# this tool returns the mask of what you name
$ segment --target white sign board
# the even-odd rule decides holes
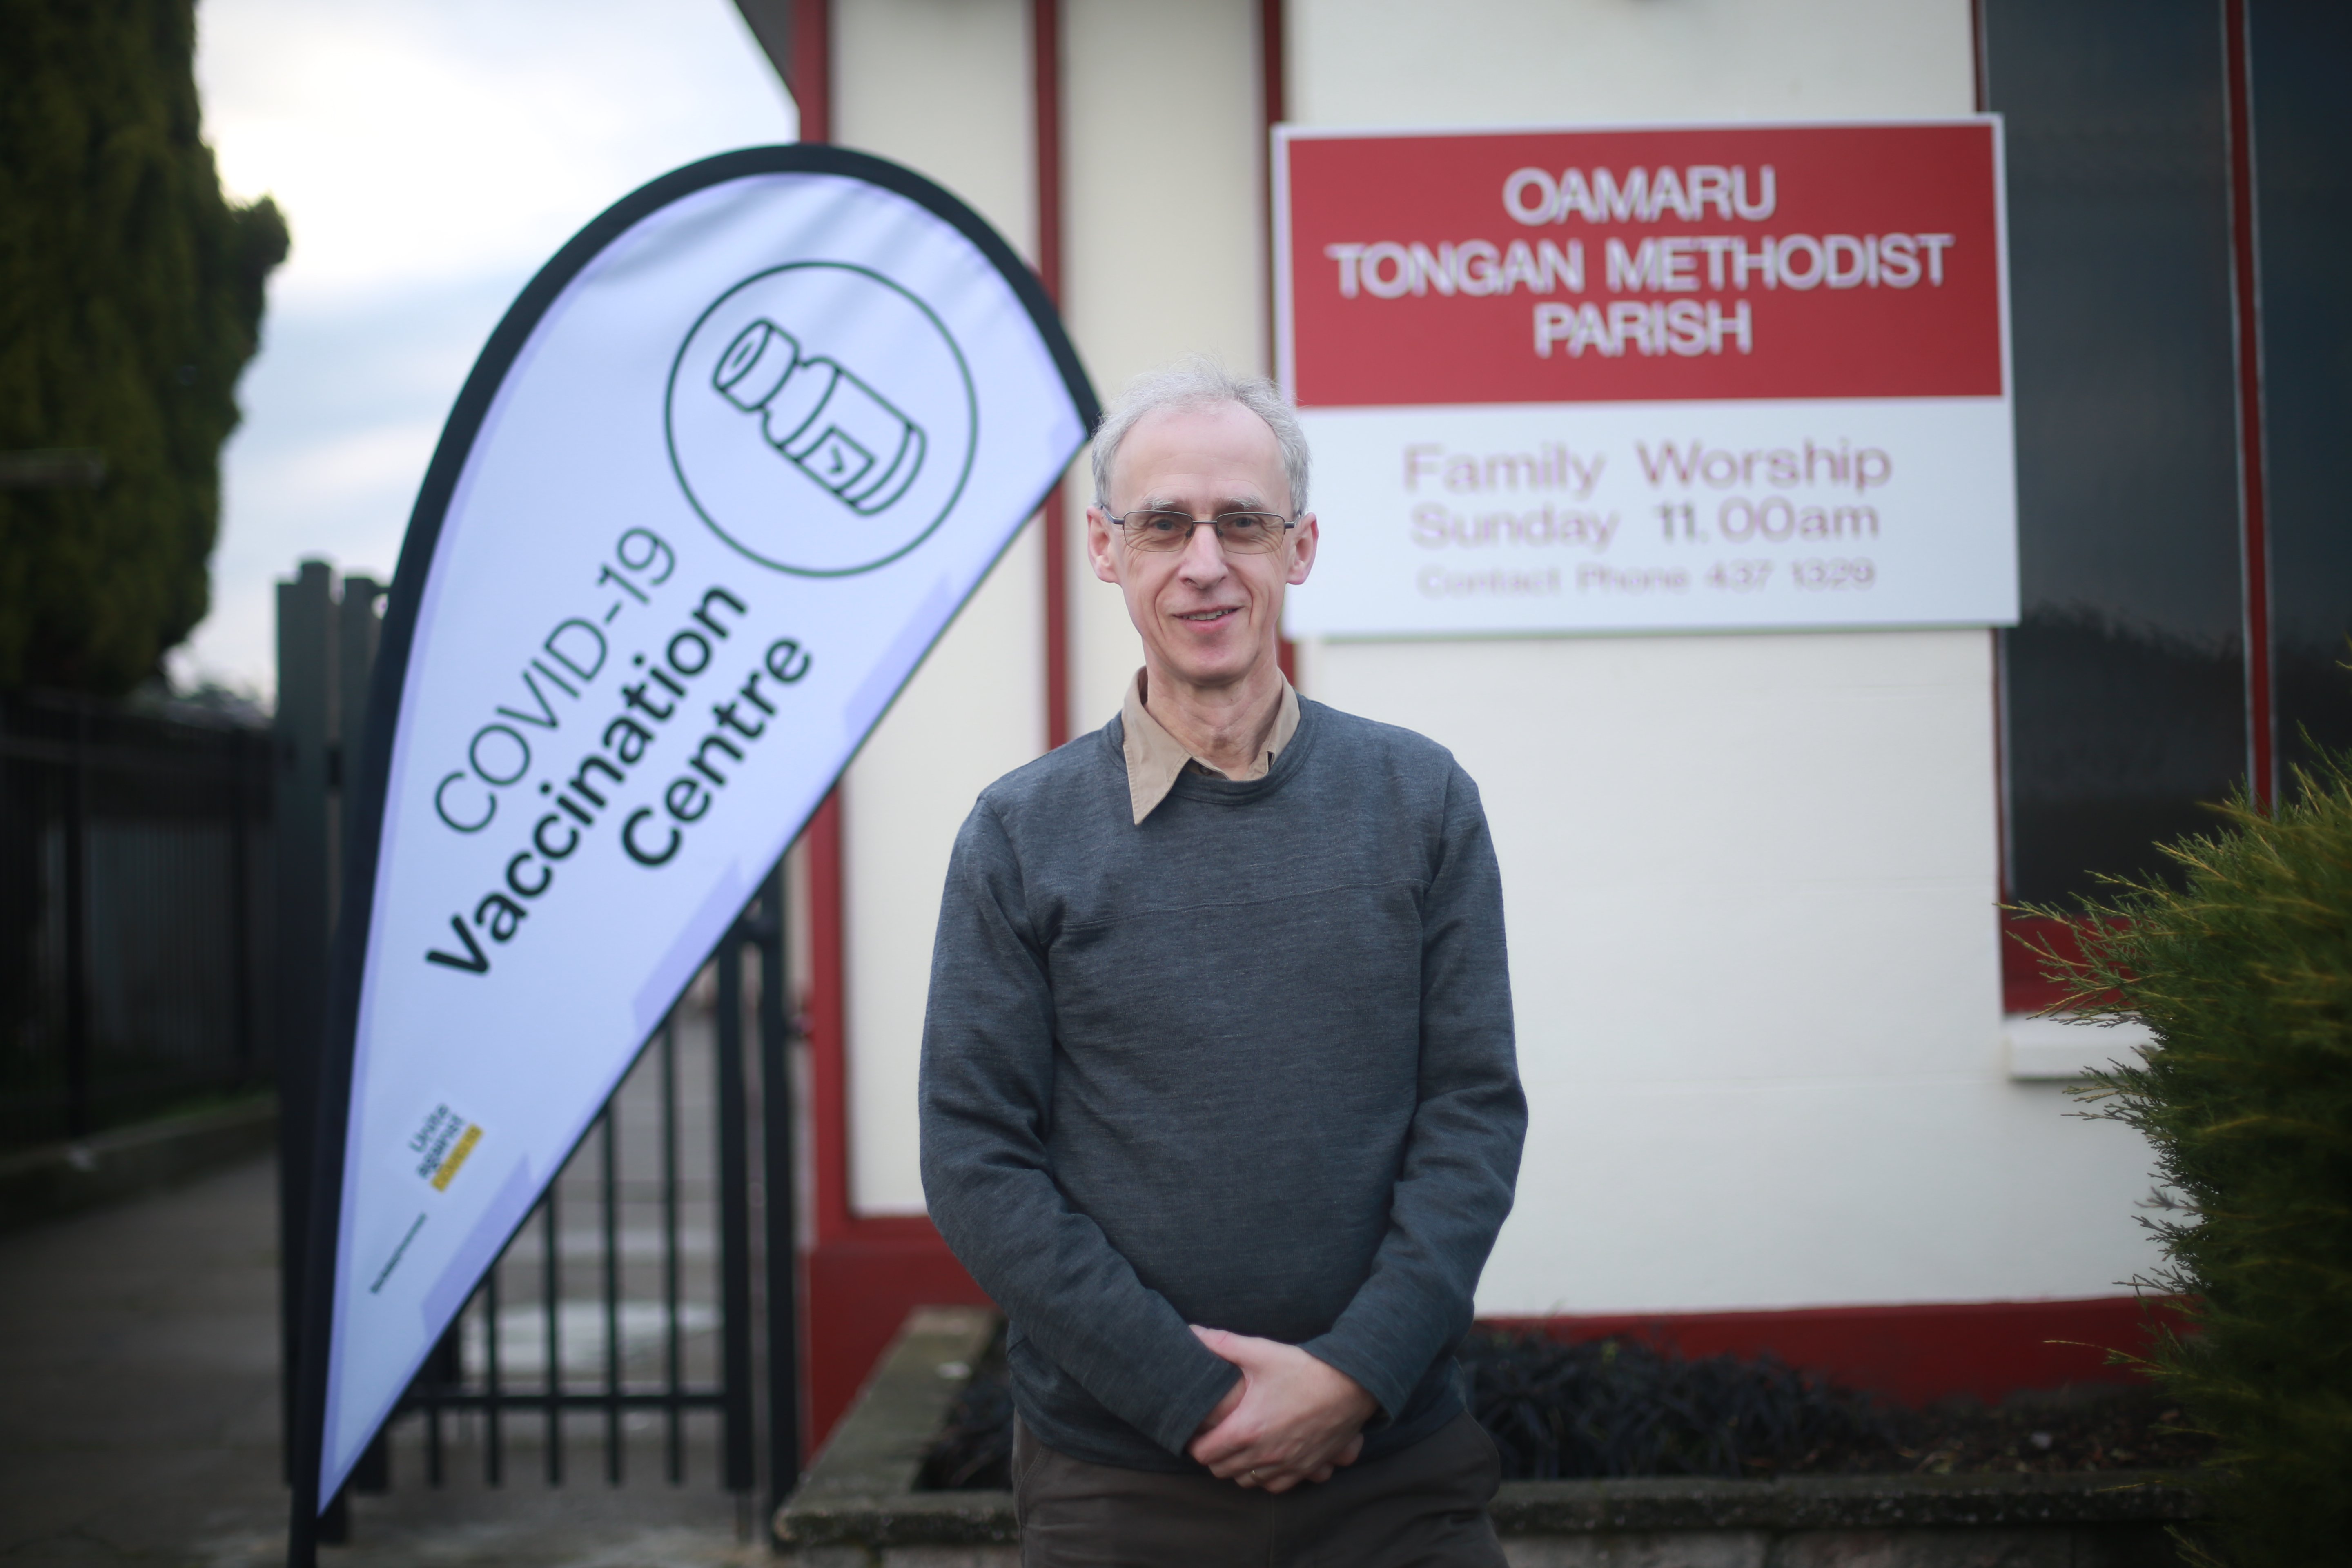
[[[338,1199],[313,1288],[310,1406],[318,1505],[331,1499],[412,1377],[693,975],[940,633],[1066,468],[1097,416],[1092,392],[1034,277],[970,210],[906,170],[829,147],[736,153],[678,171],[620,203],[551,261],[497,331],[452,416],[413,521],[385,618],[332,1023],[350,1056],[328,1062]]]
[[[2009,624],[2017,618],[2015,514],[1997,120],[1891,125],[1390,134],[1283,130],[1277,136],[1278,310],[1283,370],[1314,447],[1323,542],[1315,578],[1286,601],[1286,630],[1304,637]]]

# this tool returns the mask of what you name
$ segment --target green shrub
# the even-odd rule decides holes
[[[193,67],[194,20],[192,0],[0,0],[0,452],[94,447],[103,454],[106,479],[98,488],[0,489],[0,689],[37,684],[113,695],[136,685],[205,616],[218,507],[217,453],[237,420],[234,385],[257,345],[265,278],[287,252],[287,228],[269,200],[239,208],[226,202],[201,130]]]
[[[2186,875],[2180,891],[2148,881],[2116,881],[2115,894],[2073,916],[2092,932],[2079,957],[2045,950],[2046,968],[2073,987],[2072,1011],[2144,1019],[2157,1038],[2137,1063],[2116,1063],[2082,1090],[2099,1116],[2130,1124],[2151,1142],[2162,1185],[2152,1220],[2168,1260],[2149,1287],[2181,1298],[2153,1354],[2153,1370],[2218,1442],[2211,1491],[2221,1520],[2196,1549],[2243,1568],[2340,1561],[2352,1536],[2352,755],[2337,755],[2296,778],[2296,799],[2269,814],[2233,801],[2219,831],[2165,847]]]

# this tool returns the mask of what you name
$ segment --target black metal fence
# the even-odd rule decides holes
[[[275,1068],[271,904],[271,738],[260,728],[178,704],[142,708],[59,696],[0,695],[0,1150],[79,1137],[210,1097],[267,1085]]]
[[[668,1483],[687,1480],[689,1452],[710,1449],[709,1418],[728,1415],[720,1331],[726,1302],[712,1242],[719,1230],[717,1178],[707,1140],[695,1139],[720,1098],[707,1038],[681,1049],[682,1026],[673,1020],[601,1117],[586,1141],[465,1309],[401,1404],[361,1483],[363,1490],[389,1489],[394,1446],[413,1449],[422,1480],[433,1488],[448,1484],[463,1447],[487,1486],[505,1483],[518,1435],[538,1448],[544,1482],[562,1486],[572,1478],[571,1453],[590,1446],[605,1483],[621,1485],[650,1438]]]
[[[781,878],[772,879],[634,1068],[432,1355],[352,1479],[361,1494],[416,1486],[656,1482],[718,1487],[774,1508],[798,1479],[800,1416],[788,1093],[767,1091],[789,1081],[791,1026],[781,1009]],[[342,1533],[348,1505],[331,1515],[330,1534]]]

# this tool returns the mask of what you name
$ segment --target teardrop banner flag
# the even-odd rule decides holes
[[[457,401],[416,502],[389,601],[371,698],[331,994],[301,1363],[299,1547],[397,1399],[697,971],[950,620],[1062,474],[1098,416],[1096,397],[1034,275],[969,207],[905,168],[829,146],[738,151],[676,171],[624,199],[571,241],[526,289],[491,338]]]

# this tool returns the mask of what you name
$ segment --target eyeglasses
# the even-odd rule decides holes
[[[1204,522],[1185,511],[1171,510],[1137,510],[1124,515],[1104,513],[1108,521],[1121,527],[1130,549],[1147,552],[1176,552],[1188,547],[1195,527],[1212,527],[1223,550],[1234,553],[1268,553],[1278,550],[1296,522],[1273,512],[1240,511],[1222,513]]]

